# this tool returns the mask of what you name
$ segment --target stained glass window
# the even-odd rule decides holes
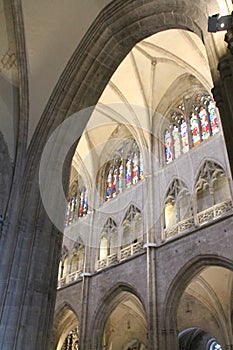
[[[205,93],[197,94],[192,98],[186,99],[188,108],[186,110],[184,103],[181,103],[171,110],[169,124],[164,133],[165,153],[165,160],[167,164],[176,159],[183,153],[189,152],[190,147],[194,147],[198,145],[203,141],[208,140],[213,135],[217,134],[219,131],[219,124],[215,104],[209,94]]]
[[[79,193],[72,196],[70,200],[68,201],[67,206],[65,221],[65,227],[66,227],[76,222],[79,218],[84,216],[87,215],[88,211],[88,192],[86,188],[84,187]]]
[[[125,140],[122,147],[114,153],[113,160],[107,163],[106,167],[107,171],[106,170],[107,176],[106,187],[105,200],[107,201],[110,199],[115,197],[125,189],[130,187],[136,184],[143,179],[144,174],[143,169],[143,163],[141,154],[136,142],[133,140]]]

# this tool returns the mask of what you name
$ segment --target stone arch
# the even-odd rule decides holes
[[[68,303],[64,301],[60,306],[57,311],[54,317],[53,333],[51,349],[54,350],[60,349],[65,339],[69,332],[79,324],[79,318],[72,306]]]
[[[89,348],[101,350],[102,343],[102,339],[105,325],[112,312],[122,300],[122,293],[125,292],[131,293],[140,303],[145,313],[146,311],[145,302],[141,296],[136,290],[135,288],[128,284],[119,282],[108,291],[101,299],[98,306],[95,311],[93,315],[93,319],[91,323],[89,328],[93,330],[93,336],[91,340],[90,339],[90,344]]]
[[[179,303],[184,292],[186,288],[192,279],[202,270],[206,267],[213,266],[223,267],[229,270],[233,271],[233,262],[227,258],[215,255],[199,255],[187,262],[179,271],[168,288],[165,299],[163,311],[163,324],[164,328],[169,335],[173,334],[173,337],[165,337],[165,341],[164,348],[170,349],[174,344],[178,344],[177,323],[176,317]]]
[[[172,107],[178,105],[183,97],[187,95],[192,96],[195,91],[205,90],[206,91],[210,92],[210,87],[203,87],[203,86],[199,80],[194,76],[189,73],[185,73],[175,80],[165,93],[160,102],[157,108],[157,112],[163,115],[163,116],[167,115]],[[163,123],[161,123],[161,129],[160,133],[163,131],[164,127]],[[168,105],[167,101],[171,101]]]
[[[18,267],[24,260],[23,268],[21,270],[23,278],[17,288],[18,298],[22,295],[28,298],[35,297],[35,304],[39,297],[27,285],[35,282],[38,270],[38,264],[34,263],[40,259],[47,262],[41,268],[40,273],[51,282],[46,290],[47,296],[52,294],[54,299],[54,292],[57,273],[58,257],[61,247],[61,237],[54,228],[46,215],[40,199],[38,180],[38,171],[42,152],[45,144],[50,134],[63,120],[76,111],[96,103],[113,72],[132,47],[139,41],[146,37],[159,31],[171,28],[180,28],[193,31],[202,37],[202,28],[206,28],[206,15],[202,10],[202,1],[196,1],[190,10],[190,2],[183,1],[179,4],[174,0],[169,3],[157,0],[149,0],[144,3],[139,0],[121,0],[112,2],[103,10],[84,37],[62,74],[48,102],[37,126],[28,150],[25,169],[22,173],[22,179],[19,185],[22,195],[22,203],[25,203],[24,207],[14,208],[16,213],[14,222],[10,223],[9,231],[18,232],[6,242],[14,248],[10,258],[7,257],[8,251],[2,245],[3,257],[9,260],[9,265],[14,273],[18,272]],[[37,332],[45,333],[44,339],[33,339],[31,346],[35,345],[39,348],[47,347],[49,327],[45,326],[46,317],[52,312],[53,302],[47,306],[47,313],[40,310],[40,325]],[[27,229],[28,238],[24,244],[24,252],[18,260],[20,246],[16,244],[25,236],[25,230],[23,224],[28,216],[29,211],[31,214]],[[19,323],[23,317],[29,323],[32,318],[27,309],[17,305],[15,312],[19,312]],[[2,292],[8,304],[7,288],[14,290],[14,282],[10,281]],[[19,348],[22,344],[22,338],[18,337],[14,342]],[[34,231],[30,226],[31,222],[39,222]],[[49,249],[45,251],[43,242],[48,242]],[[36,240],[40,241],[40,245],[31,244]],[[14,315],[9,318],[9,324],[13,319]],[[8,310],[4,309],[5,318]],[[82,124],[81,129],[86,126]],[[26,266],[31,266],[30,270]]]
[[[196,33],[199,37],[203,38],[202,28],[206,28],[206,14],[201,9],[201,1],[197,2],[190,13],[190,5],[183,2],[179,6],[176,1],[170,1],[170,4],[164,4],[163,1],[153,0],[148,1],[142,4],[140,0],[133,1],[129,0],[125,1],[121,0],[117,4],[113,3],[109,4],[99,15],[84,37],[81,43],[75,51],[63,72],[48,102],[36,131],[34,139],[30,147],[30,151],[32,151],[39,135],[39,129],[42,128],[46,139],[50,131],[45,120],[54,120],[49,124],[53,130],[64,118],[78,110],[95,104],[99,98],[110,77],[120,63],[134,45],[141,40],[157,32],[164,30],[173,28],[190,30]],[[91,80],[93,84],[87,84]],[[67,113],[60,110],[69,111]],[[111,51],[111,57],[108,55]],[[85,54],[89,52],[88,56]]]

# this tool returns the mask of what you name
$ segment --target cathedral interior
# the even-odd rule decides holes
[[[87,0],[46,0],[36,2],[25,0],[0,0],[1,35],[0,58],[0,162],[0,301],[0,350],[233,350],[233,183],[233,6],[231,0]],[[222,22],[216,32],[208,32],[208,18],[216,14],[230,18],[232,28],[227,29]]]

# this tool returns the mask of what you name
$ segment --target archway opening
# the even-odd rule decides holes
[[[55,317],[54,330],[54,337],[53,345],[54,343],[53,349],[56,350],[78,350],[79,348],[79,322],[77,317],[74,312],[70,307],[66,305],[62,308],[57,317]]]
[[[102,341],[102,348],[112,350],[117,350],[121,349],[126,350],[147,350],[147,325],[145,311],[142,304],[136,296],[129,292],[123,291],[117,297],[117,299],[114,304],[115,306],[112,310],[105,324],[104,329]]]
[[[181,350],[201,350],[224,349],[232,343],[232,324],[231,315],[233,288],[233,272],[223,267],[213,266],[208,266],[193,278],[186,288],[180,300],[177,312],[177,325],[179,332],[179,346]]]

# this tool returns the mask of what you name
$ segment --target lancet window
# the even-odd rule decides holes
[[[112,198],[116,197],[121,192],[142,180],[144,175],[143,170],[143,163],[141,154],[137,143],[133,140],[128,140],[124,141],[123,145],[113,154],[112,160],[107,163],[106,168],[106,175],[105,200],[107,201]]]
[[[181,103],[170,111],[169,124],[164,133],[165,155],[165,161],[167,164],[178,158],[182,154],[188,152],[191,147],[195,147],[203,141],[207,140],[212,136],[219,132],[219,123],[216,109],[214,101],[208,93],[198,93],[194,98],[185,100],[185,103]]]

